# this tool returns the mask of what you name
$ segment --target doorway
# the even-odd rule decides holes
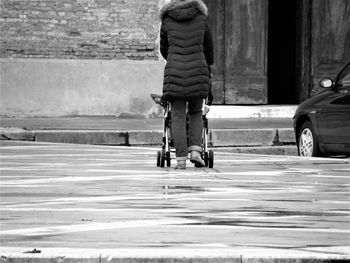
[[[297,60],[297,36],[299,35],[297,31],[298,27],[297,19],[298,1],[292,0],[286,0],[282,1],[274,0],[269,0],[268,7],[268,46],[267,65],[268,87],[268,104],[298,104],[297,85]]]
[[[297,104],[309,97],[311,78],[311,68],[310,64],[311,58],[311,7],[312,0],[250,0],[204,0],[209,10],[209,23],[214,39],[215,53],[214,76],[212,80],[214,99],[214,104],[223,105],[285,104]]]
[[[268,0],[203,0],[208,5],[209,15],[209,25],[211,29],[214,41],[215,62],[213,68],[212,88],[214,99],[214,104],[223,105],[246,105],[267,104],[267,33],[268,11]]]

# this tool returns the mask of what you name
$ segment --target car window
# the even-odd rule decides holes
[[[343,86],[350,86],[350,72],[342,78],[341,83]]]
[[[349,87],[350,85],[350,63],[348,63],[343,69],[338,76],[336,83],[336,86],[339,87]]]

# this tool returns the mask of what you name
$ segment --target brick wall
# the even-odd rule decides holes
[[[121,59],[144,60],[156,60],[158,56],[158,50],[157,41],[159,26],[157,15],[159,0],[37,0],[1,0],[1,13],[0,17],[1,29],[1,58],[26,58],[91,59]]]

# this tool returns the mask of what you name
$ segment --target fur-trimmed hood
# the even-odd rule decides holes
[[[160,9],[159,14],[159,18],[162,20],[166,17],[169,12],[177,11],[178,10],[191,9],[196,11],[196,13],[198,12],[206,16],[208,16],[208,9],[204,2],[201,0],[171,0],[171,2],[166,4]],[[187,12],[186,16],[190,16],[191,15]]]

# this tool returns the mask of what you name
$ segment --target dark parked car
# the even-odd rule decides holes
[[[323,91],[313,97],[308,99],[300,104],[295,113],[294,118],[294,128],[299,156],[316,156],[339,155],[350,155],[350,62],[339,72],[335,80],[329,78],[325,78],[320,81],[320,85]]]

